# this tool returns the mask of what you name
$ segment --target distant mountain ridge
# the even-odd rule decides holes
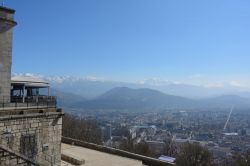
[[[224,95],[222,96],[218,96],[216,97],[203,99],[202,102],[205,103],[211,107],[212,105],[215,108],[227,108],[233,105],[237,108],[241,109],[250,108],[250,98],[241,97],[236,95]]]
[[[92,99],[101,95],[111,89],[117,87],[125,87],[138,89],[141,88],[147,88],[157,90],[170,95],[180,96],[188,98],[195,98],[193,99],[211,97],[225,95],[238,95],[244,97],[250,97],[250,92],[242,89],[238,89],[235,87],[222,87],[224,88],[212,87],[214,88],[193,85],[170,82],[153,83],[151,82],[135,83],[131,83],[99,79],[92,77],[83,78],[67,77],[50,77],[48,80],[53,88],[63,91],[76,94],[84,97],[85,98]]]
[[[79,108],[89,110],[108,110],[131,111],[156,111],[176,109],[202,109],[225,108],[229,108],[232,104],[239,108],[250,108],[250,99],[245,98],[234,95],[229,95],[221,96],[213,98],[202,99],[196,100],[178,96],[170,95],[165,94],[159,91],[146,88],[136,89],[125,87],[116,87],[106,92],[98,97],[94,99],[83,101],[76,102],[71,105],[74,108]]]
[[[86,101],[86,99],[81,96],[71,93],[63,92],[52,88],[51,90],[51,94],[52,96],[56,96],[57,98],[57,103],[59,107],[71,107],[75,102],[79,102]]]
[[[191,106],[189,104],[193,104],[193,100],[182,97],[170,95],[167,95],[163,93],[156,90],[148,89],[144,88],[140,89],[133,89],[125,87],[118,87],[110,90],[95,99],[82,102],[78,102],[71,106],[75,107],[79,107],[87,109],[105,109],[132,110],[140,111],[141,110],[146,111],[164,109],[171,108],[173,108],[171,109],[183,107],[182,108]]]

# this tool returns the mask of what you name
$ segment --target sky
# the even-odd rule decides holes
[[[250,0],[244,0],[172,0],[66,0],[6,0],[4,5],[16,9],[16,20],[18,24],[14,31],[13,60],[13,66],[12,71],[16,73],[33,73],[47,75],[91,76],[130,82],[153,78],[196,84],[204,84],[214,86],[220,86],[220,84],[228,84],[239,86],[250,87]]]

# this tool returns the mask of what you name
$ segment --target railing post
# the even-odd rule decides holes
[[[2,104],[4,104],[3,99],[1,103],[3,109],[4,105]]]
[[[39,105],[38,101],[36,102],[37,110],[39,106],[37,105]]]
[[[37,106],[37,110],[38,109],[39,101],[39,99],[37,95],[35,98]]]
[[[5,107],[5,100],[3,95],[3,110]]]
[[[55,101],[55,107],[57,107],[57,99],[56,95],[54,99]]]
[[[49,106],[49,102],[48,104],[49,100],[49,95],[47,98],[47,109]]]

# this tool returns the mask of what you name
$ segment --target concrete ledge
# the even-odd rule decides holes
[[[60,112],[47,112],[45,113],[34,113],[19,115],[14,115],[0,116],[0,121],[10,120],[13,119],[17,119],[30,118],[45,117],[51,117],[51,116],[53,117],[58,116],[60,117],[64,115],[64,113]]]
[[[10,24],[10,25],[14,26],[18,25],[16,24],[18,23],[12,20],[0,17],[0,21],[3,21]]]
[[[0,6],[0,10],[13,14],[15,13],[15,10],[13,9],[2,6]]]
[[[61,159],[71,164],[76,165],[81,165],[85,164],[85,160],[84,159],[80,159],[74,156],[73,156],[66,154],[62,153],[61,155]]]
[[[27,106],[29,107],[25,106],[19,106],[21,107],[17,106],[19,107],[12,106],[14,107],[0,107],[0,111],[7,111],[20,110],[24,110],[37,109],[41,109],[52,108],[56,108],[56,106]]]
[[[171,164],[157,159],[140,155],[122,150],[108,147],[91,143],[85,142],[70,138],[66,137],[62,137],[62,142],[68,144],[75,144],[73,145],[84,147],[90,149],[96,150],[102,152],[109,153],[111,154],[120,156],[133,159],[142,161],[145,165],[163,166],[172,166],[175,164]]]
[[[0,107],[0,116],[4,116],[19,115],[29,114],[40,113],[44,113],[59,112],[63,112],[63,110],[59,108],[53,107],[40,106],[38,107],[10,107],[2,109]]]

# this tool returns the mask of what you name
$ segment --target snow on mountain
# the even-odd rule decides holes
[[[181,82],[176,82],[155,78],[139,81],[135,83],[119,82],[91,76],[86,77],[64,76],[47,76],[29,73],[19,74],[14,73],[13,76],[24,76],[29,77],[40,78],[49,82],[50,82],[52,88],[56,89],[63,92],[71,93],[82,96],[85,98],[94,98],[100,95],[113,88],[117,87],[140,88],[148,88],[157,90],[163,92],[167,94],[191,98],[203,98],[215,96],[226,95],[232,94],[247,97],[245,96],[249,96],[250,92],[233,85],[228,85],[215,87],[201,86],[179,83]]]

